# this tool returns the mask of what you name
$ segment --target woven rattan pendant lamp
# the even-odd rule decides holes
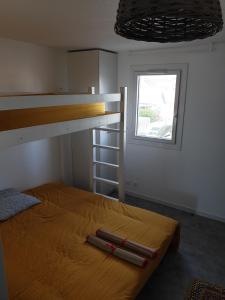
[[[151,42],[162,42],[160,43],[173,42],[190,41],[198,39],[203,39],[214,35],[223,29],[223,24],[222,13],[219,0],[120,0],[115,28],[115,32],[123,37],[135,40]]]

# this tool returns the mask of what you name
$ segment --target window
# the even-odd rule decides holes
[[[175,143],[176,137],[176,123],[178,103],[179,83],[179,73],[163,74],[156,74],[143,74],[137,76],[137,109],[136,132],[136,136],[145,137],[156,140]]]
[[[134,114],[132,120],[132,138],[134,142],[141,143],[150,144],[155,146],[173,148],[180,147],[181,143],[185,99],[187,70],[187,65],[179,65],[179,68],[171,68],[167,69],[163,67],[151,70],[134,70],[134,77],[135,81],[133,87],[134,109]]]

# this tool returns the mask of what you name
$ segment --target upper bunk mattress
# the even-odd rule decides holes
[[[1,235],[5,258],[5,266],[10,299],[23,300],[53,300],[57,299],[84,300],[101,300],[105,299],[116,300],[134,299],[149,277],[157,267],[172,241],[178,228],[178,223],[174,220],[148,211],[112,201],[100,196],[75,188],[67,187],[62,184],[48,184],[26,192],[41,200],[43,202],[31,208],[0,224]],[[109,255],[85,242],[87,235],[94,234],[98,228],[104,228],[150,247],[160,248],[158,257],[151,260],[147,267],[143,269]]]

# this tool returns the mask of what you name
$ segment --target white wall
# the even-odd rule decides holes
[[[6,39],[0,39],[0,94],[20,93],[27,92],[38,93],[51,92],[67,88],[66,75],[67,70],[66,61],[66,53],[63,51],[22,42]]]
[[[53,92],[67,90],[67,76],[66,53],[63,51],[21,42],[5,39],[0,39],[0,94],[21,93],[27,92],[34,93]],[[30,143],[10,148],[0,152],[0,188],[14,187],[22,190],[28,188],[47,182],[58,180],[61,178],[60,161],[60,156],[59,139],[55,138],[48,140],[43,140]]]
[[[0,152],[0,189],[8,188],[13,187],[20,190],[23,190],[49,182],[53,181],[57,181],[61,179],[60,168],[60,161],[59,142],[58,138],[53,138],[51,139],[32,142],[24,144],[9,148]]]
[[[126,161],[126,167],[127,191],[147,199],[151,198],[167,204],[193,210],[200,214],[225,220],[225,116],[225,44],[218,44],[212,49],[207,47],[160,50],[138,53],[132,53],[124,52],[119,54],[118,68],[119,80],[119,85],[128,85],[128,94],[131,83],[130,79],[130,65],[181,63],[188,63],[189,67],[183,137],[183,143],[181,151],[171,150],[133,144],[128,141]],[[131,115],[131,106],[128,98],[128,115]],[[132,125],[129,118],[128,129]]]

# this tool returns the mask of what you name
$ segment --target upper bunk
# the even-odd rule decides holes
[[[85,130],[101,126],[106,126],[112,124],[119,123],[124,114],[126,88],[121,88],[121,93],[115,94],[83,94],[79,95],[67,94],[34,94],[12,95],[0,95],[0,149],[36,140],[48,138]],[[116,112],[106,110],[106,104],[116,102],[120,103],[120,110]]]

